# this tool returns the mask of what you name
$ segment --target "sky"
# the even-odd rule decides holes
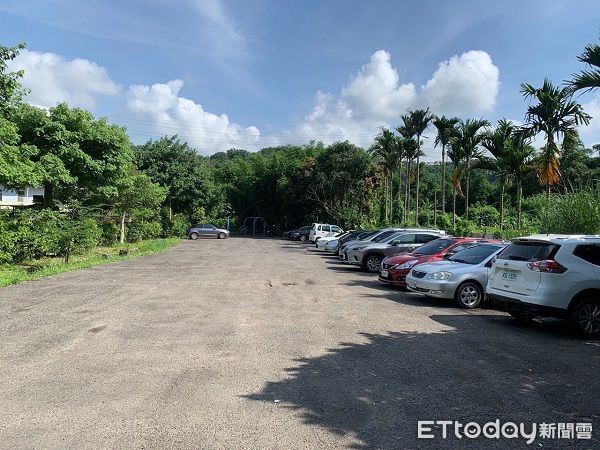
[[[406,109],[428,107],[437,115],[484,118],[492,122],[504,117],[522,124],[527,104],[519,91],[521,82],[541,85],[545,76],[559,84],[585,66],[576,59],[586,45],[600,39],[600,6],[597,0],[497,0],[493,3],[474,0],[433,1],[281,0],[1,0],[0,5],[0,45],[10,46],[24,41],[28,46],[9,67],[13,70],[25,69],[23,84],[31,90],[27,102],[49,108],[62,100],[126,127],[135,144],[177,133],[203,155],[234,148],[253,150],[276,145],[305,144],[312,140],[328,143],[348,139],[359,146],[368,147],[381,126],[396,127]],[[579,130],[587,147],[600,142],[600,91],[580,95],[577,99],[594,118],[590,125]],[[439,149],[433,149],[433,129],[425,135],[425,150],[429,161],[439,159]]]

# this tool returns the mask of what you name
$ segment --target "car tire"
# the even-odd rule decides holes
[[[531,312],[519,310],[517,309],[509,308],[507,311],[512,317],[522,323],[527,324],[534,320],[537,316]]]
[[[455,292],[454,298],[456,303],[462,308],[467,309],[472,309],[476,308],[480,305],[483,300],[483,290],[479,284],[471,281],[467,281],[458,286]]]
[[[196,240],[198,238],[198,234],[194,232],[192,233],[191,233],[189,237],[191,238],[189,239]]]
[[[222,232],[220,232],[217,237],[219,239],[225,239],[226,237],[226,233]]]
[[[299,240],[302,242],[306,242],[307,238],[305,235],[301,235]]]
[[[370,273],[379,273],[380,268],[382,259],[380,255],[374,254],[364,256],[363,260],[362,269]]]
[[[596,338],[600,337],[600,298],[589,296],[583,298],[575,307],[571,313],[569,321],[570,325],[580,334],[588,338]]]

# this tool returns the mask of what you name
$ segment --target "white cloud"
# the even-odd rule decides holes
[[[401,83],[397,69],[392,66],[390,54],[382,49],[372,54],[369,62],[342,88],[339,97],[329,93],[318,92],[312,110],[296,128],[294,132],[298,137],[303,136],[305,141],[310,137],[328,143],[338,140],[348,139],[359,145],[366,146],[370,145],[380,126],[393,126],[399,123],[400,117],[407,109],[421,107],[430,107],[435,114],[449,114],[463,116],[483,114],[493,110],[499,90],[499,72],[488,53],[481,51],[471,51],[454,56],[440,64],[430,80],[420,89],[416,89],[413,83]],[[433,137],[424,141],[429,155],[438,154],[432,148]]]
[[[431,79],[424,85],[422,93],[426,104],[439,114],[456,115],[483,114],[492,111],[495,105],[499,89],[499,70],[494,64],[489,54],[483,51],[477,51],[473,50],[451,58],[439,64],[438,68]]]
[[[583,126],[579,129],[582,140],[587,147],[597,144],[600,144],[600,95],[597,95],[594,99],[589,102],[582,105],[585,112],[592,116],[591,123],[587,126]]]
[[[207,154],[232,148],[259,149],[259,142],[264,143],[260,138],[260,130],[254,126],[244,127],[230,121],[226,114],[217,115],[204,110],[202,106],[189,99],[178,95],[184,84],[182,80],[173,80],[164,84],[158,83],[151,86],[143,85],[131,85],[126,94],[126,105],[129,115],[133,115],[129,128],[131,133],[143,137],[177,134],[186,140],[200,152]]]
[[[118,94],[120,90],[119,86],[111,80],[105,68],[90,60],[77,58],[72,60],[66,60],[63,56],[52,53],[42,53],[26,50],[22,50],[16,59],[9,63],[9,71],[24,70],[25,74],[21,84],[32,91],[27,97],[28,102],[49,108],[59,102],[66,102],[73,106],[92,108],[96,105],[96,99],[100,96],[112,96]]]

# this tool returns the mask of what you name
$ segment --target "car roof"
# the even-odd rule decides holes
[[[574,234],[570,235],[566,234],[539,234],[528,236],[515,238],[511,239],[511,242],[529,242],[552,243],[556,244],[590,242],[600,243],[600,235],[594,235]]]

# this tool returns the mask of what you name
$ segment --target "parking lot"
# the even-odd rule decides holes
[[[597,448],[600,429],[600,343],[569,335],[560,322],[547,320],[526,326],[495,309],[462,310],[449,301],[432,300],[383,286],[373,276],[316,251],[309,245],[284,240],[234,238],[186,241],[161,254],[60,275],[0,290],[0,447],[40,447],[335,448],[379,448],[525,446],[525,441],[434,439],[417,441],[417,420],[508,421],[527,424],[593,422],[595,441],[538,440],[535,446]]]

